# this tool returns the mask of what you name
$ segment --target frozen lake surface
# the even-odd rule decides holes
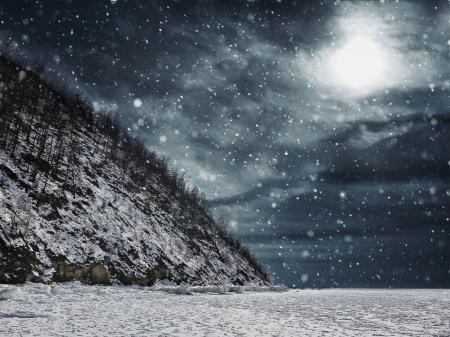
[[[0,336],[205,336],[442,336],[450,336],[450,290],[444,290],[292,290],[288,292],[246,292],[242,294],[232,293],[201,293],[177,295],[136,287],[116,287],[84,286],[76,284],[57,285],[52,287],[43,285],[29,284],[20,287],[0,285]]]

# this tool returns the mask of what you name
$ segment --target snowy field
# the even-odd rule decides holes
[[[43,285],[30,284],[20,287],[0,285],[0,336],[206,336],[450,336],[450,290],[300,290],[284,292],[254,292],[246,291],[242,294],[211,288],[211,293],[173,294],[162,291],[151,291],[147,288],[86,286],[75,284],[57,285],[53,287]]]

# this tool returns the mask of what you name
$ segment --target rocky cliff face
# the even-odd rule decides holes
[[[44,282],[78,280],[87,283],[114,283],[151,285],[160,283],[171,284],[245,284],[262,285],[269,284],[267,277],[253,257],[212,218],[196,190],[190,190],[178,174],[169,170],[164,160],[147,151],[142,144],[126,135],[116,122],[104,114],[98,114],[80,99],[63,93],[42,80],[35,73],[23,69],[14,62],[0,56],[0,283],[14,283],[28,281]]]

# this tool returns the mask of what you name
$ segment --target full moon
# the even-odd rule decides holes
[[[359,36],[350,39],[339,49],[332,53],[329,59],[329,67],[333,82],[338,85],[354,91],[363,92],[367,92],[383,85],[387,77],[387,62],[385,53],[382,47],[376,42],[369,38]]]

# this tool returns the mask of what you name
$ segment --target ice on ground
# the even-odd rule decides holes
[[[148,289],[155,291],[160,291],[172,294],[181,294],[204,293],[222,294],[233,293],[237,293],[241,294],[245,292],[279,292],[288,291],[287,287],[283,285],[261,286],[235,286],[231,285],[229,286],[225,285],[221,286],[195,286],[184,285],[180,286],[155,286]]]
[[[357,290],[332,289],[328,290],[303,290],[277,291],[225,287],[168,287],[161,289],[134,286],[122,287],[85,286],[76,283],[47,286],[34,284],[19,286],[0,285],[0,292],[4,298],[0,303],[0,336],[217,336],[397,336],[450,336],[450,290]]]
[[[19,297],[21,295],[21,291],[20,288],[14,287],[10,287],[8,288],[0,289],[0,300],[14,299]]]

